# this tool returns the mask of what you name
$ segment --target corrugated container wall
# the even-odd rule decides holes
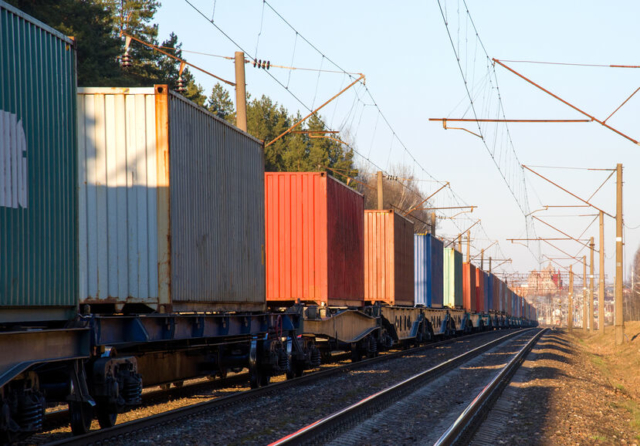
[[[492,297],[491,295],[492,308],[490,308],[494,311],[500,311],[500,281],[496,276],[492,274],[491,276],[492,286]]]
[[[485,283],[485,273],[481,269],[477,268],[476,271],[476,309],[479,313],[485,311],[485,292],[486,288]]]
[[[369,302],[382,302],[392,305],[414,306],[414,226],[412,222],[392,210],[365,210],[365,300]]]
[[[66,319],[72,316],[77,307],[78,291],[77,235],[76,104],[76,53],[72,40],[51,28],[0,1],[0,323]]]
[[[415,304],[435,308],[441,308],[443,304],[443,242],[429,234],[416,234],[414,237],[415,271],[414,277],[415,283]]]
[[[491,303],[492,295],[492,287],[491,274],[483,272],[484,279],[484,307],[483,311],[488,312],[492,307]]]
[[[361,305],[364,299],[364,196],[324,173],[310,172],[306,173],[265,173],[267,301],[292,301],[300,300],[305,302],[334,305]]]
[[[153,88],[84,88],[79,90],[78,99],[80,199],[80,292],[83,303],[116,305],[116,310],[127,304],[144,304],[150,308],[180,311],[212,311],[261,310],[265,308],[264,239],[264,175],[262,143],[163,86]]]
[[[506,297],[505,301],[506,305],[506,310],[507,314],[511,315],[515,315],[515,309],[514,295],[509,288],[505,285],[505,293]]]
[[[477,309],[477,301],[476,278],[476,267],[470,263],[463,263],[463,308],[468,311],[475,312]]]
[[[452,248],[444,248],[444,266],[443,271],[444,293],[444,305],[453,308],[462,308],[463,302],[463,281],[462,254],[458,251]]]

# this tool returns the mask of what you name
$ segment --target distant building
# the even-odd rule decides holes
[[[563,289],[563,282],[559,269],[556,273],[550,262],[547,267],[539,271],[532,271],[529,275],[527,283],[527,294],[538,295],[545,295],[554,294]]]

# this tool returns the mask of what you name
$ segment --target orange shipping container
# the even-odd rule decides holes
[[[294,301],[342,306],[347,305],[361,305],[364,299],[364,196],[322,172],[304,172],[300,173],[265,173],[266,249],[266,271],[267,301]]]
[[[474,312],[477,310],[476,283],[476,267],[470,263],[463,263],[463,308],[468,311]]]
[[[392,305],[414,306],[414,250],[413,223],[392,210],[365,210],[365,300],[369,302],[380,302]]]
[[[476,311],[481,312],[485,312],[485,295],[486,289],[485,282],[486,276],[484,272],[480,268],[476,268]]]

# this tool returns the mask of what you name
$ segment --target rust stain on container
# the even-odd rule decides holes
[[[413,306],[415,301],[414,296],[414,238],[413,223],[392,210],[365,210],[365,300],[369,302],[380,302],[392,305],[400,305]]]
[[[319,304],[338,305],[361,305],[364,299],[364,196],[322,172],[303,172],[295,173],[271,172],[265,174],[265,210],[267,301],[300,301]]]

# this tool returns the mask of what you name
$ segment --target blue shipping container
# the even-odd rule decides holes
[[[491,277],[489,273],[483,272],[481,273],[485,275],[484,276],[484,311],[487,312],[491,309],[491,296],[492,298],[491,289]]]
[[[415,284],[415,304],[435,308],[441,308],[443,305],[443,242],[429,234],[422,235],[416,234],[414,237],[414,253],[415,259],[414,264],[415,272],[414,276]]]

